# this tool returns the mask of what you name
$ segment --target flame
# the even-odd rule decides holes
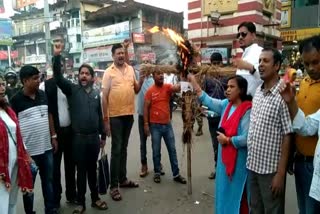
[[[149,33],[154,33],[161,32],[166,36],[169,38],[177,45],[179,53],[180,58],[183,65],[183,70],[186,71],[187,71],[189,63],[190,63],[190,57],[191,53],[190,49],[186,46],[186,42],[184,38],[173,30],[169,28],[162,28],[161,30],[159,26],[155,26],[147,31],[151,32]]]
[[[157,26],[155,26],[147,31],[151,32],[149,33],[156,33],[160,31],[160,28]]]

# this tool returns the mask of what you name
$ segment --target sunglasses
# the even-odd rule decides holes
[[[249,34],[246,32],[240,32],[237,34],[237,38],[240,38],[240,35],[243,39],[244,38]]]

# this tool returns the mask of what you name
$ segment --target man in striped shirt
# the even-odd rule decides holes
[[[49,116],[49,112],[47,99],[45,93],[39,89],[40,79],[39,72],[37,68],[30,66],[23,66],[20,71],[20,78],[24,88],[20,91],[12,98],[11,103],[12,107],[18,116],[19,121],[24,144],[30,156],[37,166],[40,174],[45,207],[45,214],[51,214],[56,213],[54,208],[53,193],[53,150],[57,150],[57,143],[56,136],[53,126],[52,115]],[[33,207],[33,194],[26,194],[23,196],[24,206],[26,214],[34,214]],[[37,173],[33,171],[34,182]]]

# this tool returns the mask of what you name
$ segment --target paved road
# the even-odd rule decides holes
[[[204,135],[200,137],[194,137],[193,150],[192,156],[193,190],[192,196],[188,196],[187,191],[187,186],[173,182],[169,161],[165,145],[162,148],[162,161],[166,174],[162,179],[161,185],[154,183],[152,179],[152,173],[147,177],[143,179],[139,178],[138,174],[140,167],[139,134],[138,133],[137,122],[135,122],[131,135],[128,151],[128,177],[139,182],[141,188],[128,190],[120,190],[124,199],[120,202],[113,202],[109,195],[101,196],[102,199],[107,201],[109,208],[106,213],[131,214],[176,214],[197,213],[202,214],[213,213],[214,196],[214,182],[207,178],[211,168],[213,166],[212,149],[206,120],[204,120],[205,124],[204,129]],[[181,174],[186,177],[186,150],[182,145],[181,141],[182,127],[181,112],[178,111],[173,114],[173,125],[175,130],[177,151]],[[298,213],[296,199],[294,181],[290,175],[287,181],[286,206],[286,213],[293,214]],[[38,214],[43,214],[43,199],[40,186],[40,179],[38,178],[36,182],[35,199],[35,209]],[[64,195],[61,204],[61,213],[70,214],[74,207],[68,206],[65,202]],[[105,211],[97,211],[90,208],[90,197],[87,193],[87,214],[100,213],[105,213]],[[152,171],[152,164],[150,140],[148,142],[148,155],[149,167]],[[18,208],[17,206],[18,214],[23,214],[23,207],[21,198],[19,195]],[[110,139],[107,146],[108,153],[110,156]]]

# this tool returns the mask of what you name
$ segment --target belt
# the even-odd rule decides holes
[[[298,161],[309,162],[313,162],[314,158],[314,156],[305,156],[301,154],[297,154],[295,157],[295,160]]]

